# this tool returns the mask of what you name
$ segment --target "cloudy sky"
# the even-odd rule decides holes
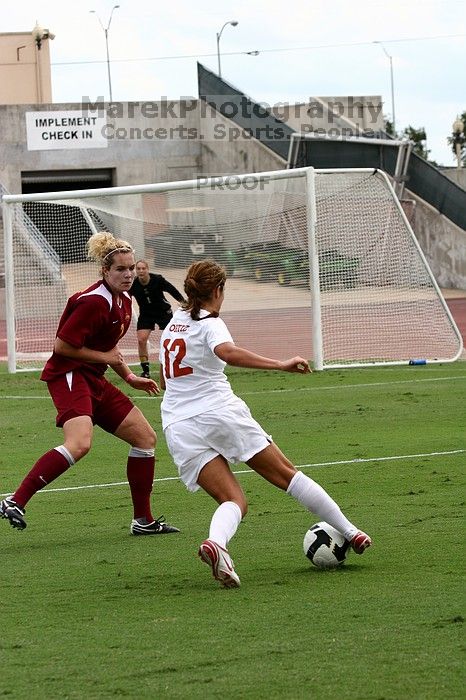
[[[173,0],[169,3],[144,0],[120,0],[120,7],[114,11],[108,35],[114,100],[157,100],[164,96],[173,99],[186,96],[197,96],[196,60],[217,73],[216,35],[227,21],[237,20],[238,26],[225,26],[220,41],[222,75],[229,82],[258,101],[273,104],[279,102],[303,102],[313,96],[382,95],[385,115],[392,117],[392,98],[389,59],[383,49],[392,57],[396,127],[401,130],[408,125],[425,128],[430,157],[440,164],[454,167],[455,161],[446,139],[451,133],[456,116],[466,110],[466,0],[318,0],[296,0],[292,3],[274,0]],[[19,0],[15,3],[1,3],[1,32],[31,31],[36,21],[57,35],[51,46],[53,101],[58,102],[79,102],[83,96],[109,98],[104,32],[98,20],[106,27],[115,2],[111,0],[91,0],[77,3],[64,0]],[[259,51],[256,57],[247,54]]]

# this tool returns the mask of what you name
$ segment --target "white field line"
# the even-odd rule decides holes
[[[268,389],[260,391],[251,391],[237,392],[242,396],[248,396],[272,393],[277,393],[329,391],[334,391],[344,389],[356,389],[360,387],[364,388],[396,385],[400,385],[418,383],[426,383],[442,381],[449,381],[466,380],[466,375],[458,375],[460,376],[442,377],[434,377],[419,379],[399,380],[384,382],[375,382],[354,384],[342,385],[336,385],[317,387],[304,387],[285,389]],[[49,394],[39,396],[17,395],[0,395],[0,399],[9,400],[37,400],[50,399]],[[157,399],[161,399],[161,397],[148,396],[142,395],[129,396],[132,400]]]
[[[378,462],[420,458],[421,457],[441,457],[465,453],[466,449],[455,449],[455,450],[436,452],[388,456],[365,458],[358,458],[350,460],[344,460],[296,465],[296,468],[301,470],[311,468],[325,467],[373,462]],[[43,489],[37,492],[38,494],[64,492],[88,489],[107,488],[129,485],[127,481],[99,484],[94,484],[69,487]],[[174,476],[170,477],[155,478],[154,483],[159,483],[171,481],[179,481],[179,477]],[[232,471],[235,475],[244,474],[253,474],[257,473],[250,469]],[[1,499],[12,492],[0,494]]]

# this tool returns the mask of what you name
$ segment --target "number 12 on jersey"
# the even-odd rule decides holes
[[[193,368],[188,366],[182,367],[180,365],[186,354],[186,344],[184,339],[180,338],[174,340],[166,339],[163,341],[164,355],[164,372],[166,378],[175,378],[188,375],[193,373]],[[173,361],[171,364],[171,358],[170,353],[174,353]]]

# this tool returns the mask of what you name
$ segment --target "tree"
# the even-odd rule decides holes
[[[393,127],[393,123],[388,119],[384,117],[385,128],[385,132],[394,138],[403,139],[407,139],[413,142],[413,152],[433,164],[436,165],[435,161],[429,160],[430,150],[427,149],[426,144],[426,132],[424,127],[416,128],[412,126],[405,127],[402,132],[396,132]]]
[[[392,138],[397,138],[397,134],[394,128],[393,122],[388,119],[388,118],[384,117],[385,132],[390,136],[394,137]]]
[[[402,136],[408,139],[414,143],[413,152],[420,156],[426,160],[429,160],[429,156],[430,152],[426,147],[426,135],[425,128],[423,127],[417,129],[411,126],[407,126],[402,132]]]
[[[462,132],[452,132],[451,136],[447,137],[447,142],[451,145],[453,153],[456,160],[457,156],[457,146],[459,146],[460,161],[466,166],[466,111],[464,111],[458,119],[463,123],[463,128]]]

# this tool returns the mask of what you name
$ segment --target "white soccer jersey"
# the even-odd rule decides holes
[[[193,320],[188,312],[178,309],[161,336],[159,357],[165,380],[166,388],[161,407],[163,429],[173,423],[223,406],[235,397],[227,378],[223,371],[226,363],[215,355],[214,348],[223,342],[233,342],[232,336],[221,318],[205,318],[209,312],[201,310],[199,321]]]

